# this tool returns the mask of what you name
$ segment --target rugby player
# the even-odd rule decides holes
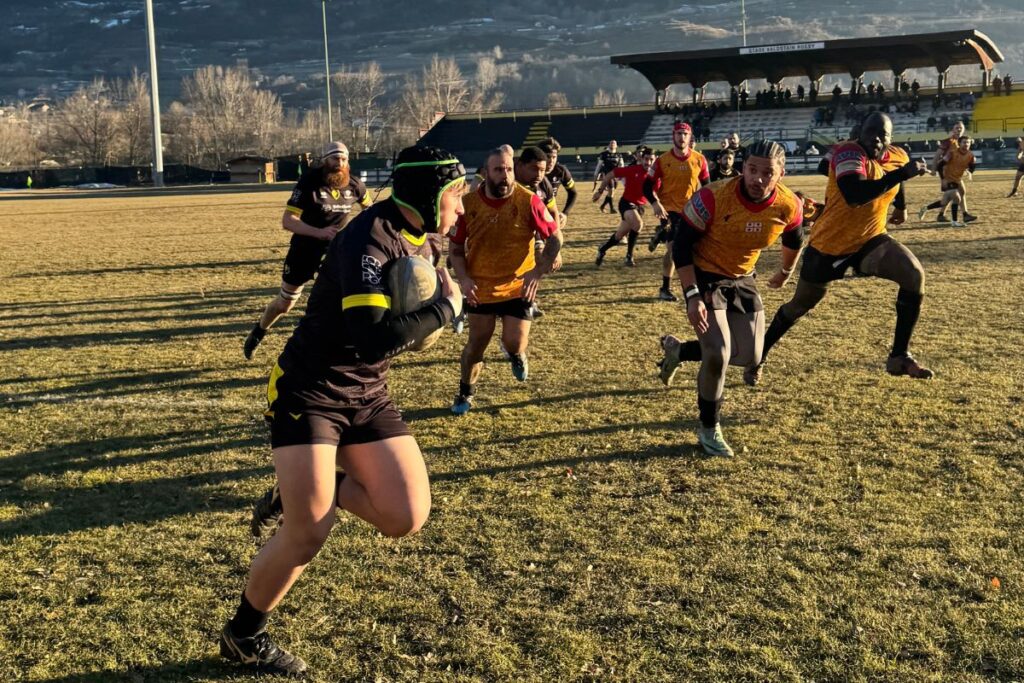
[[[624,180],[625,184],[623,195],[619,200],[618,208],[621,219],[620,223],[606,243],[599,247],[595,263],[600,267],[608,250],[616,245],[621,244],[623,237],[627,237],[627,252],[625,262],[627,266],[635,266],[634,250],[638,235],[643,227],[643,215],[648,201],[644,193],[644,187],[654,163],[656,156],[654,150],[644,147],[634,158],[634,163],[628,166],[617,168],[606,175],[601,185],[593,194],[592,201],[597,202],[605,191],[609,192],[614,179],[619,178]]]
[[[803,206],[800,198],[780,182],[785,172],[785,147],[764,139],[749,146],[740,176],[699,189],[685,206],[673,245],[673,257],[686,301],[687,316],[699,339],[684,343],[670,334],[662,338],[664,357],[660,364],[662,381],[670,385],[680,361],[700,361],[697,402],[701,426],[697,432],[699,444],[707,455],[732,456],[734,452],[724,438],[719,421],[727,365],[734,365],[750,369],[759,365],[765,326],[763,305],[756,286],[755,267],[761,251],[782,237],[782,267],[769,280],[768,287],[779,288],[788,281],[802,249]]]
[[[314,168],[303,174],[293,189],[282,218],[282,228],[293,233],[284,264],[280,291],[268,305],[244,342],[243,352],[246,359],[251,359],[268,331],[280,318],[294,307],[306,283],[314,277],[331,240],[352,219],[354,206],[368,207],[371,202],[364,184],[350,174],[349,154],[346,146],[340,142],[330,142],[323,150],[320,168]]]
[[[967,136],[961,136],[956,147],[951,148],[944,157],[941,167],[942,178],[946,191],[943,197],[939,215],[944,215],[946,206],[953,202],[951,227],[965,227],[966,223],[974,221],[977,217],[969,213],[966,200],[966,187],[963,180],[965,173],[970,179],[976,168],[976,159],[970,149],[973,141]],[[957,208],[957,202],[963,211],[963,221],[958,221]]]
[[[486,165],[487,161],[485,157],[477,168],[469,186],[469,193],[476,192],[478,188],[484,181],[486,174]],[[515,152],[512,146],[508,144],[502,144],[498,148],[510,156],[514,156]]]
[[[545,152],[538,146],[530,146],[524,148],[514,163],[516,182],[526,189],[536,194],[556,219],[561,228],[564,224],[564,220],[557,207],[555,186],[549,178],[546,173],[551,164]],[[534,299],[531,303],[529,311],[530,319],[535,320],[543,317],[544,313],[539,307],[538,300]],[[545,241],[537,237],[535,241],[535,258],[539,259],[545,245]],[[560,251],[551,267],[553,271],[559,270],[563,262]],[[507,353],[505,349],[501,346],[503,353]]]
[[[616,168],[624,166],[624,162],[623,155],[618,152],[617,141],[611,140],[608,144],[607,148],[599,155],[595,168],[594,177],[594,188],[596,189],[599,182],[609,173]],[[607,204],[609,214],[614,212],[613,203],[613,196],[614,184],[611,192],[609,192],[605,200],[600,207],[600,209],[603,213]]]
[[[965,124],[961,121],[956,121],[953,125],[947,138],[941,141],[931,161],[930,174],[939,176],[940,182],[940,195],[939,199],[922,208],[918,214],[918,220],[923,220],[929,210],[942,208],[948,185],[943,175],[943,165],[949,152],[958,146],[959,140],[965,133]],[[941,210],[936,220],[940,222],[948,222],[945,212]],[[952,209],[954,220],[956,222],[959,204],[954,201]]]
[[[304,314],[270,374],[267,411],[277,483],[254,508],[253,529],[285,516],[286,520],[254,558],[238,610],[219,635],[221,655],[263,673],[298,675],[306,669],[305,662],[276,645],[265,629],[270,615],[326,541],[339,507],[369,522],[385,535],[397,537],[413,533],[425,524],[431,505],[428,476],[420,449],[388,394],[386,379],[391,359],[459,316],[464,298],[445,268],[438,268],[443,297],[435,303],[403,315],[391,316],[387,284],[389,263],[403,256],[420,255],[437,264],[436,240],[427,239],[430,233],[445,234],[463,212],[464,168],[449,152],[432,147],[410,147],[399,153],[393,172],[393,196],[361,213],[330,245]]]
[[[1017,140],[1017,144],[1016,159],[1018,163],[1018,167],[1011,191],[1006,197],[1009,198],[1016,196],[1022,179],[1024,176],[1024,138],[1018,137]]]
[[[527,381],[528,363],[526,352],[530,327],[530,303],[535,299],[541,278],[551,271],[561,248],[562,238],[557,221],[540,197],[515,182],[513,157],[497,148],[488,156],[485,183],[465,199],[465,212],[450,235],[450,257],[453,268],[466,297],[469,331],[468,339],[462,353],[459,392],[450,408],[455,415],[462,415],[470,410],[483,366],[484,353],[494,333],[497,318],[502,319],[501,342],[509,357],[513,374],[518,381]],[[536,234],[546,241],[539,258],[535,257],[534,242]]]
[[[874,112],[865,119],[858,140],[837,145],[832,158],[823,211],[811,230],[794,296],[777,311],[766,333],[761,364],[744,373],[744,380],[752,385],[759,381],[765,360],[770,350],[793,325],[823,299],[831,282],[842,278],[851,267],[860,275],[880,277],[898,283],[894,340],[886,365],[887,373],[922,379],[933,378],[933,372],[916,361],[909,352],[910,340],[921,310],[925,277],[922,266],[912,252],[886,232],[886,219],[890,203],[895,207],[890,221],[897,226],[906,220],[904,182],[927,172],[927,165],[921,160],[911,160],[902,148],[891,145],[892,122],[886,114]]]
[[[677,297],[669,290],[674,268],[672,253],[672,242],[684,208],[695,192],[710,181],[708,165],[704,155],[693,147],[692,127],[686,122],[676,122],[673,128],[673,148],[659,157],[655,163],[650,181],[645,185],[645,194],[652,205],[656,216],[663,221],[668,220],[667,227],[660,227],[650,241],[653,248],[662,240],[666,241],[666,253],[663,260],[663,276],[658,298],[667,301],[678,301]]]
[[[732,179],[740,176],[740,170],[734,165],[736,152],[729,147],[725,147],[718,155],[715,166],[710,175],[710,181],[715,182],[726,179]],[[738,164],[741,169],[743,164]]]
[[[555,138],[549,137],[537,145],[548,157],[548,163],[546,177],[551,184],[556,199],[560,188],[564,188],[566,192],[566,200],[564,205],[559,211],[559,225],[564,231],[568,216],[577,199],[577,192],[573,176],[566,166],[558,162],[558,156],[561,146]]]

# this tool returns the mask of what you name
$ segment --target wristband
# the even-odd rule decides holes
[[[696,285],[692,285],[684,291],[684,298],[687,302],[692,298],[701,296],[700,295],[699,289]]]

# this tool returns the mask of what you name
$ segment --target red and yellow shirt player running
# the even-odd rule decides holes
[[[736,279],[749,274],[753,271],[761,251],[775,242],[783,233],[800,228],[803,222],[803,204],[793,191],[780,184],[767,199],[759,203],[752,202],[741,192],[742,177],[717,182],[700,189],[687,204],[683,212],[683,218],[702,235],[693,246],[693,264],[702,271]]]
[[[681,213],[689,200],[698,189],[710,179],[707,161],[703,154],[695,149],[690,149],[683,155],[679,155],[674,148],[659,157],[655,162],[652,175],[656,192],[664,209],[669,212]]]
[[[900,168],[909,162],[909,155],[901,148],[889,145],[878,160],[869,159],[865,149],[855,142],[849,141],[836,147],[830,165],[825,198],[825,207],[820,217],[814,224],[810,232],[809,244],[821,253],[832,255],[845,255],[853,253],[871,239],[887,232],[886,228],[888,208],[899,191],[899,186],[894,186],[878,197],[863,205],[853,206],[847,203],[838,187],[838,179],[851,174],[861,175],[870,180],[877,180],[890,171]]]
[[[946,154],[942,168],[942,177],[945,182],[954,184],[959,183],[962,179],[965,172],[973,169],[976,163],[975,157],[972,151],[968,150],[963,150],[957,145]]]
[[[534,238],[546,239],[558,230],[557,222],[538,195],[516,184],[510,197],[502,199],[493,199],[486,196],[482,186],[464,199],[465,212],[449,235],[451,242],[464,245],[467,273],[477,284],[477,299],[481,304],[502,302],[521,296],[524,275],[536,267]]]

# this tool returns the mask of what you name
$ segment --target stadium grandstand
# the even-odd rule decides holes
[[[495,112],[445,115],[424,136],[421,141],[454,150],[472,167],[490,148],[506,142],[520,148],[552,135],[563,145],[561,159],[585,171],[611,138],[627,151],[642,143],[662,150],[670,145],[672,124],[679,119],[693,124],[699,149],[716,150],[722,137],[738,131],[744,144],[763,137],[779,140],[791,151],[790,172],[817,167],[816,159],[806,157],[805,152],[824,151],[871,111],[887,111],[894,122],[894,142],[926,154],[955,120],[965,121],[986,167],[1012,166],[1016,138],[1024,132],[1024,92],[994,94],[991,79],[994,66],[1004,60],[1000,50],[986,35],[974,29],[937,33],[612,56],[610,63],[638,71],[654,86],[653,102],[646,104],[585,108]],[[947,85],[948,68],[963,65],[978,65],[981,79],[975,85]],[[908,69],[935,68],[937,84],[926,89],[903,78]],[[850,88],[823,91],[824,76],[843,75],[851,80]],[[668,101],[669,87],[688,84],[692,92],[688,101]],[[706,86],[722,82],[730,87],[729,98],[705,98]],[[865,83],[865,73],[889,72],[892,79],[878,85]],[[756,93],[747,91],[747,82],[760,78],[772,85]]]

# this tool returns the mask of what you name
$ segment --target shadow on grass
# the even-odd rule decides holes
[[[162,683],[168,681],[185,681],[214,678],[227,681],[234,680],[253,680],[238,665],[232,664],[218,657],[209,657],[188,662],[180,662],[145,668],[133,668],[129,671],[122,672],[108,671],[69,675],[63,677],[40,680],[39,683]]]
[[[207,335],[230,334],[238,334],[241,340],[241,334],[251,329],[253,319],[247,318],[236,322],[204,325],[157,328],[119,332],[102,332],[18,338],[0,341],[0,352],[9,350],[58,346],[62,348],[97,345],[116,345],[161,342],[182,338],[193,338]]]
[[[141,481],[114,482],[95,485],[89,488],[62,488],[58,490],[17,490],[14,495],[5,494],[3,502],[33,507],[45,502],[51,505],[42,512],[35,512],[0,523],[0,541],[28,535],[60,535],[87,529],[134,524],[148,524],[175,516],[218,511],[243,511],[251,505],[252,500],[209,489],[254,477],[266,477],[270,469],[269,461],[266,468],[247,468]],[[180,447],[176,452],[152,454],[154,458],[208,455],[216,453],[223,448],[238,448],[262,444],[265,439],[246,439],[231,443],[211,444],[199,447]]]
[[[266,384],[266,376],[185,382],[180,381],[195,376],[203,372],[190,370],[145,376],[122,377],[88,382],[78,385],[59,387],[31,394],[0,394],[0,407],[11,408],[20,408],[43,404],[58,404],[106,400],[110,402],[133,403],[125,397],[164,393],[170,397],[181,391],[201,391],[216,392],[257,387]],[[173,398],[168,398],[167,405],[173,405]],[[130,386],[142,384],[151,386]],[[207,400],[213,401],[215,397]]]
[[[143,264],[128,266],[78,270],[40,271],[35,270],[23,273],[17,273],[9,277],[16,278],[45,278],[50,279],[58,277],[123,273],[137,273],[149,271],[163,272],[213,268],[220,269],[251,265],[261,265],[275,263],[279,263],[282,259],[274,258],[213,262],[198,262],[152,265]]]
[[[232,449],[257,447],[268,443],[262,429],[254,429],[249,424],[213,431],[186,430],[156,434],[134,434],[91,440],[63,443],[49,447],[0,458],[0,479],[20,480],[33,475],[53,476],[73,472],[85,472],[97,469],[108,469],[154,461],[168,461]],[[16,497],[0,488],[0,496],[11,499]],[[25,497],[36,498],[31,494],[26,492]]]
[[[645,389],[624,389],[598,390],[533,398],[521,401],[499,404],[481,405],[473,409],[472,414],[484,414],[492,416],[498,415],[502,410],[520,408],[535,405],[545,405],[590,399],[597,399],[621,396],[626,397],[633,397],[658,393],[664,395],[664,389],[660,387]],[[403,418],[409,422],[447,416],[454,418],[447,407],[433,407],[402,411]]]
[[[279,283],[271,282],[268,286],[202,294],[197,291],[191,292],[120,297],[98,298],[75,300],[54,300],[20,301],[0,304],[0,311],[9,311],[22,309],[62,307],[101,307],[107,304],[127,304],[128,308],[114,309],[114,312],[131,312],[140,310],[138,305],[148,302],[165,302],[173,306],[191,303],[205,305],[209,302],[223,301],[227,302],[257,296],[269,295],[278,290]],[[5,320],[15,319],[15,316],[6,316]],[[105,309],[106,313],[112,309]]]
[[[714,459],[703,453],[695,443],[688,443],[670,444],[648,447],[641,451],[625,450],[597,455],[580,455],[506,465],[451,472],[432,473],[430,477],[432,482],[456,482],[478,477],[493,477],[497,475],[517,473],[548,468],[560,468],[573,467],[585,464],[592,464],[616,462],[641,462],[660,459],[684,459],[689,462]],[[564,476],[560,471],[557,476]]]

